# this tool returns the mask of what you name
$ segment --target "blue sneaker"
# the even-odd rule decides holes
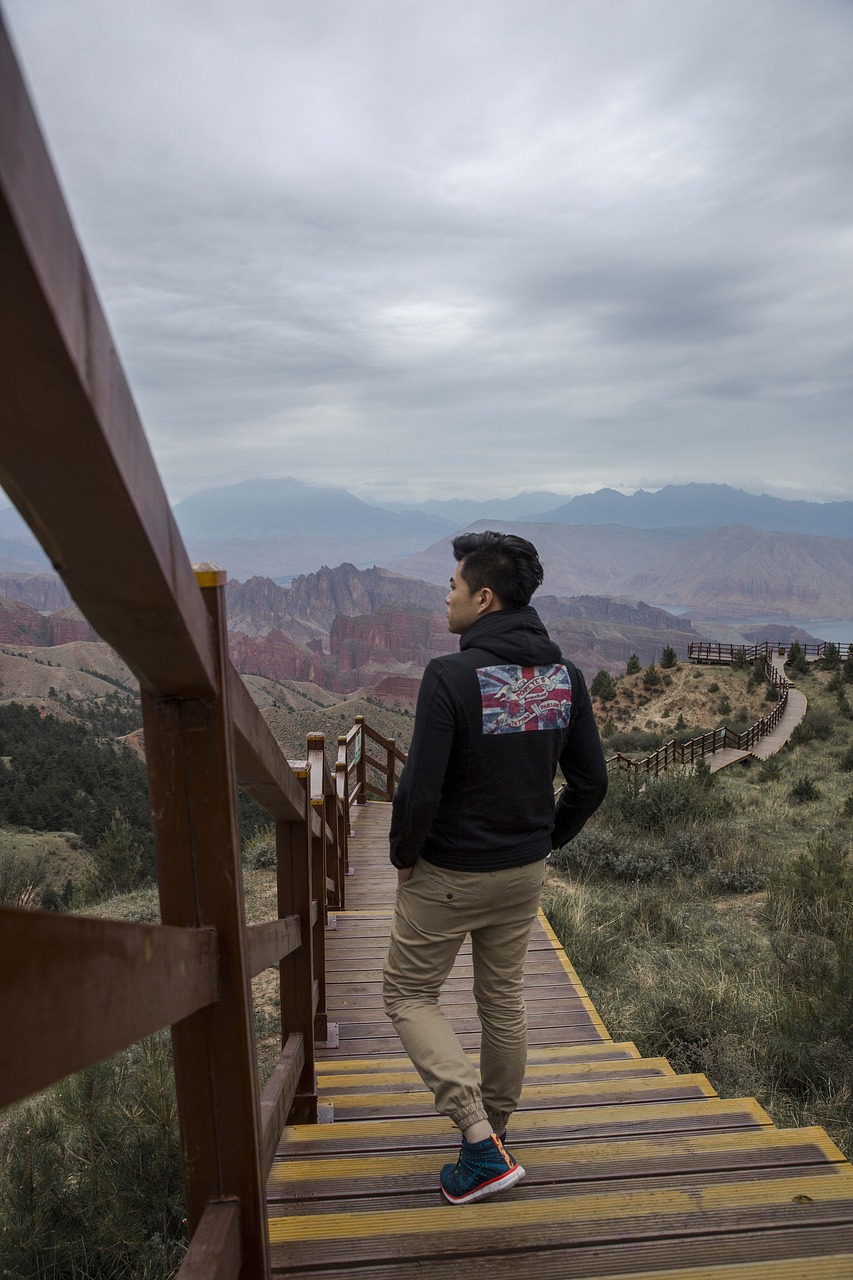
[[[446,1199],[454,1204],[465,1204],[510,1188],[525,1176],[525,1170],[504,1148],[499,1138],[494,1134],[479,1143],[469,1143],[463,1140],[457,1164],[445,1164],[440,1173],[441,1190]]]

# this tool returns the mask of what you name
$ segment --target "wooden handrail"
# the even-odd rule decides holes
[[[0,907],[0,1024],[5,1028],[0,1049],[0,1106],[5,1106],[168,1025],[177,1022],[217,1001],[219,990],[216,931],[210,928],[189,929]]]
[[[334,773],[317,735],[307,744],[308,761],[292,769],[227,656],[223,570],[205,565],[196,575],[183,546],[12,51],[0,19],[0,260],[4,342],[0,350],[0,481],[52,560],[83,614],[132,669],[140,682],[161,915],[159,926],[5,909],[0,914],[0,1022],[17,1030],[0,1044],[0,1103],[17,1099],[166,1025],[172,1027],[190,1245],[180,1275],[191,1280],[270,1274],[264,1183],[285,1120],[316,1120],[315,1043],[326,1036],[324,928],[328,905],[344,903],[351,805],[368,799],[365,741],[378,742],[386,754],[386,792],[392,794],[403,753],[361,719],[340,742]],[[237,814],[238,782],[275,818],[278,919],[249,927],[245,921]],[[262,1096],[258,1086],[251,976],[276,963],[279,970],[283,1054]]]

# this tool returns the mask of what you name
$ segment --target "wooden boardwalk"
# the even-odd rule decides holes
[[[275,1275],[446,1280],[451,1273],[461,1277],[615,1277],[722,1280],[849,1280],[853,1275],[853,1170],[821,1129],[778,1130],[754,1099],[720,1100],[704,1075],[677,1075],[664,1059],[643,1059],[631,1043],[613,1043],[543,916],[535,930],[526,972],[531,1050],[522,1107],[510,1124],[510,1146],[528,1171],[520,1186],[490,1200],[461,1208],[445,1205],[438,1190],[438,1168],[457,1154],[459,1138],[448,1121],[438,1116],[381,1009],[380,976],[392,910],[395,876],[387,860],[388,804],[370,804],[356,812],[346,910],[327,933],[329,1019],[337,1028],[337,1045],[320,1051],[319,1079],[326,1124],[286,1128],[268,1183],[269,1229]],[[462,953],[442,999],[466,1047],[476,1057],[478,1037],[470,986],[470,947]]]
[[[805,694],[789,682],[788,697],[785,713],[773,731],[753,745],[751,754],[761,760],[765,760],[780,750],[787,742],[796,726],[802,722],[808,706]],[[777,654],[771,658],[774,667],[782,677],[787,679],[784,668],[785,657]]]

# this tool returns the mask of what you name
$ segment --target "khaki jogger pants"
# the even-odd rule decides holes
[[[545,871],[544,860],[520,867],[481,873],[447,871],[420,858],[409,881],[398,887],[396,909],[385,967],[383,993],[385,1009],[421,1078],[434,1094],[436,1107],[463,1131],[477,1121],[488,1120],[494,1132],[502,1132],[519,1099],[525,1071],[527,1050],[527,1021],[523,995],[523,969],[532,925],[538,910]],[[472,940],[475,998],[482,1030],[479,1083],[474,1067],[438,1005],[440,991],[468,934]]]

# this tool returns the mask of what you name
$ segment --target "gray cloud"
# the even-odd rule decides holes
[[[430,3],[245,0],[151,0],[135,8],[100,0],[6,0],[5,12],[171,496],[259,474],[327,478],[378,500],[557,487],[569,494],[605,484],[627,488],[700,478],[812,497],[853,497],[851,397],[853,138],[853,10],[832,0],[681,3],[677,0],[525,0]]]

